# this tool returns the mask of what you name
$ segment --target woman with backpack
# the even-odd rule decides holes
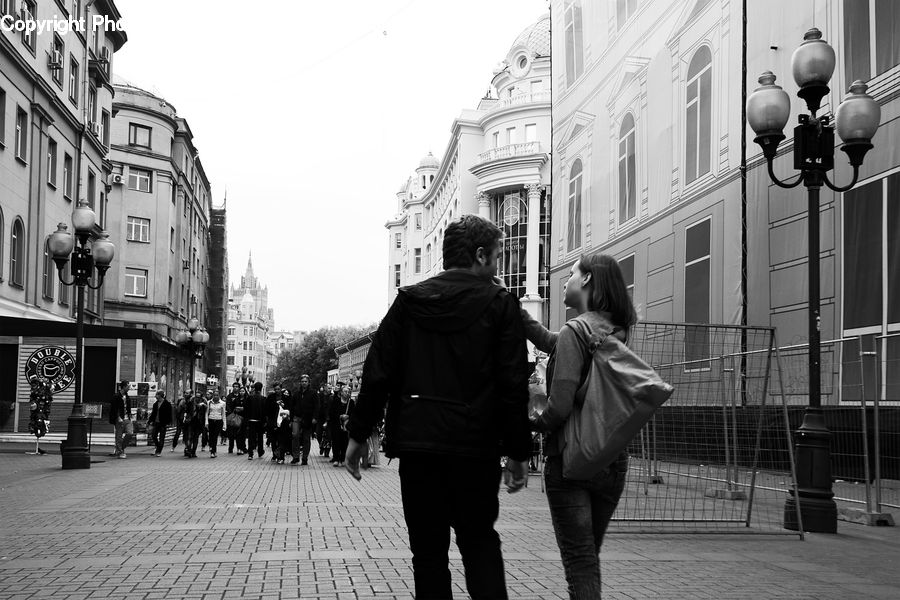
[[[638,319],[618,263],[608,255],[583,256],[572,265],[564,293],[564,303],[579,314],[566,324],[559,333],[550,332],[523,311],[527,338],[539,349],[550,354],[547,369],[548,404],[544,411],[531,417],[535,430],[549,433],[544,474],[553,525],[562,558],[571,600],[601,598],[601,578],[599,554],[604,535],[624,489],[628,463],[627,453],[623,451],[615,461],[590,480],[576,480],[564,478],[562,456],[566,441],[563,434],[567,421],[573,414],[576,398],[592,359],[592,350],[584,340],[591,333],[614,335],[624,343]]]

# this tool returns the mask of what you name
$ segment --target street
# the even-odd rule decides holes
[[[314,444],[309,467],[274,465],[267,456],[253,461],[221,451],[215,460],[201,452],[195,460],[184,459],[180,449],[153,458],[150,447],[130,448],[127,461],[107,458],[107,448],[95,447],[90,470],[62,471],[57,447],[49,444],[47,456],[25,456],[25,444],[0,445],[0,539],[0,598],[12,600],[31,598],[316,598],[320,599],[413,598],[412,570],[400,500],[397,461],[364,472],[361,484],[320,456]],[[624,533],[614,521],[602,552],[604,597],[616,600],[647,598],[687,599],[704,598],[895,598],[900,581],[896,568],[900,539],[895,528],[872,528],[840,522],[838,535],[809,534],[803,543],[794,535],[725,534],[713,535]],[[510,598],[566,598],[564,577],[540,480],[533,475],[527,488],[514,496],[501,492],[501,515],[497,526],[503,542]],[[466,597],[461,560],[451,545],[451,565],[455,597]]]

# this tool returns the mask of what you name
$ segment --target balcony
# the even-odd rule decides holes
[[[535,155],[541,153],[540,142],[533,141],[522,143],[512,144],[491,149],[478,155],[476,164],[478,165],[502,159],[514,158]]]
[[[498,100],[486,110],[488,114],[494,113],[510,107],[528,104],[546,103],[549,105],[551,101],[551,90],[544,90],[528,93],[522,93],[509,97],[503,98]]]

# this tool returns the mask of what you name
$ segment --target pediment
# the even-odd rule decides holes
[[[638,56],[627,56],[622,62],[615,77],[609,98],[606,106],[611,109],[615,105],[615,101],[627,93],[632,83],[644,73],[645,73],[650,63],[650,58]]]
[[[562,147],[566,146],[581,136],[584,132],[589,131],[595,117],[594,115],[581,111],[576,111],[571,118],[562,133]]]
[[[696,0],[692,3],[687,3],[684,8],[669,38],[666,43],[669,48],[672,48],[673,46],[681,36],[684,30],[708,7],[712,4],[714,0]]]

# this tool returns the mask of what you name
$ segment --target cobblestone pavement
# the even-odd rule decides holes
[[[0,445],[0,598],[127,598],[131,600],[173,598],[302,598],[323,599],[412,598],[412,571],[399,497],[396,463],[365,472],[361,485],[314,453],[307,467],[281,465],[220,452],[213,461],[205,453],[191,461],[167,450],[157,459],[148,448],[130,449],[127,461],[96,455],[91,470],[61,471],[57,448],[47,445],[48,456],[26,456],[24,444]],[[615,525],[602,551],[604,599],[729,599],[772,598],[817,599],[898,598],[899,530],[840,523],[838,536],[809,535],[804,543],[792,535],[636,533]],[[533,477],[528,488],[515,495],[501,494],[501,531],[510,598],[567,598],[564,578],[539,478]],[[458,553],[450,557],[456,597],[467,597]]]

